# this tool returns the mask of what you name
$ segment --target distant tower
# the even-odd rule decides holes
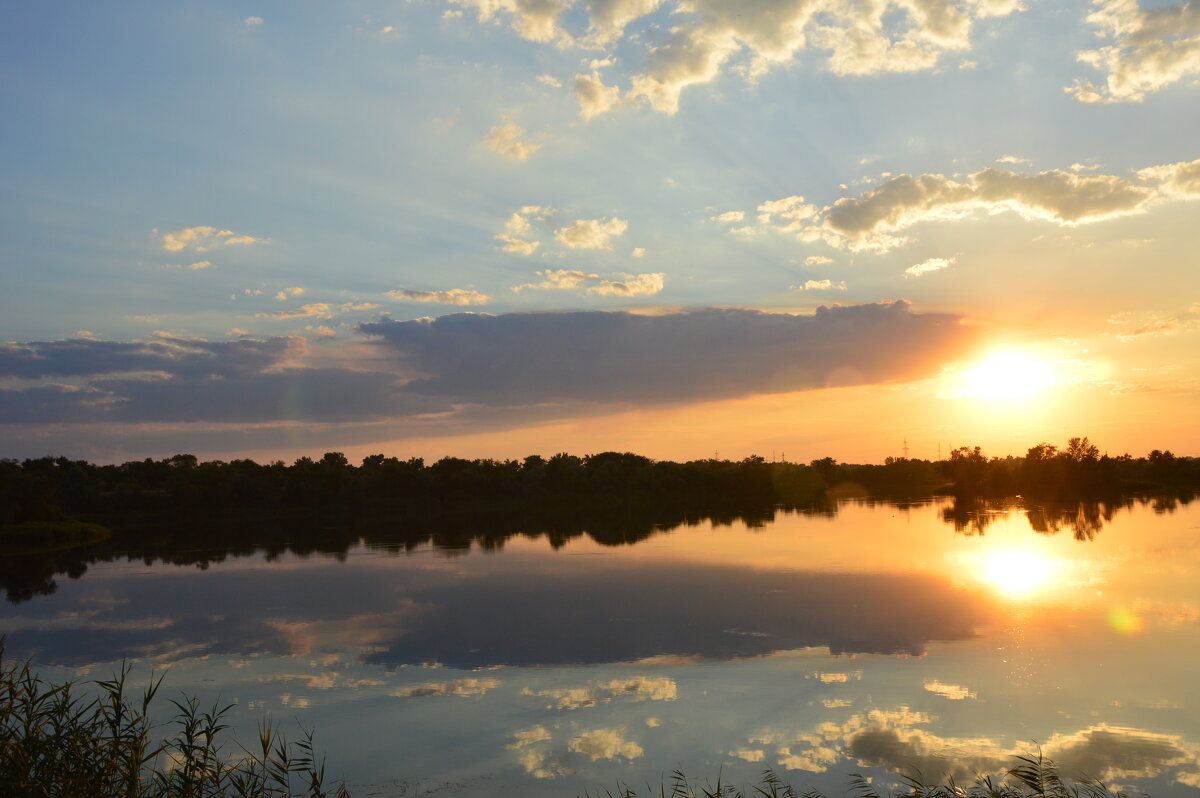
[[[908,459],[909,448],[906,439],[904,439],[903,444],[903,455],[904,459]]]

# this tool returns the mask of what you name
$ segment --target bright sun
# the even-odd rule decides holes
[[[961,395],[996,400],[1024,399],[1035,396],[1056,382],[1054,371],[1050,363],[1035,356],[1012,350],[1002,350],[991,353],[973,367],[961,374]]]

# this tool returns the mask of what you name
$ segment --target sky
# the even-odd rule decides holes
[[[1084,434],[1112,455],[1162,449],[1200,456],[1200,2],[1000,0],[486,0],[47,3],[6,7],[0,52],[0,457],[59,455],[105,462],[192,452],[204,458],[290,459],[337,449],[351,455],[502,457],[628,450],[663,459],[744,458],[878,462],[891,455],[933,458],[965,445],[999,456]]]

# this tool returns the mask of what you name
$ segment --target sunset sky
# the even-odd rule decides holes
[[[502,457],[618,449],[669,459],[762,456],[876,462],[888,456],[934,457],[966,444],[1000,456],[1085,434],[1110,454],[1200,453],[1200,2],[1009,0],[479,0],[46,3],[8,5],[0,34],[0,457],[63,455],[105,462],[188,451],[205,458],[289,459],[336,449],[351,455]]]

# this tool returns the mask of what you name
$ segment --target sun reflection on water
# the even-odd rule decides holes
[[[1012,598],[1025,598],[1044,591],[1050,584],[1057,571],[1061,570],[1055,560],[1036,550],[1011,548],[992,550],[982,555],[978,564],[978,577],[1002,595]]]

